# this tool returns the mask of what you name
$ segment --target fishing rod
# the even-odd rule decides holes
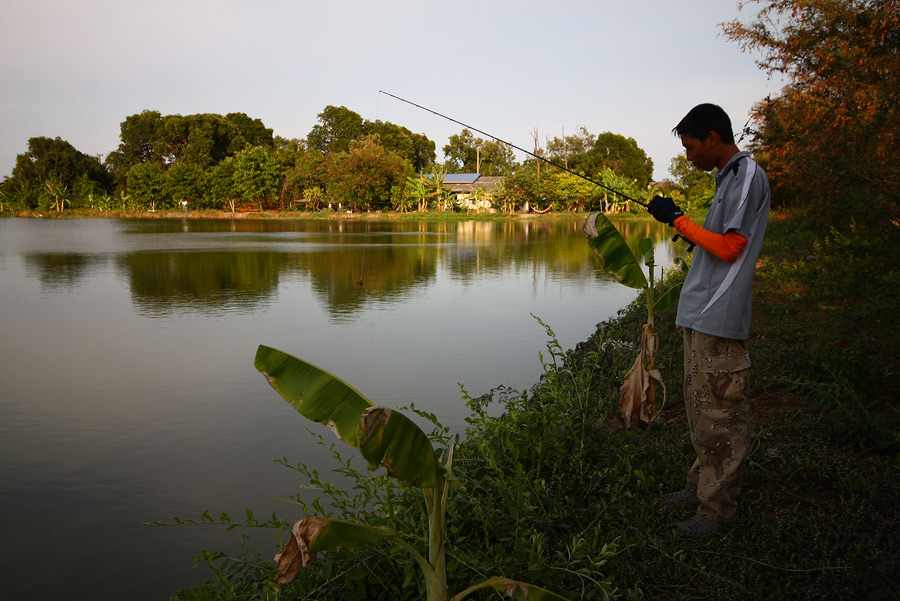
[[[386,95],[401,101],[463,126],[468,129],[475,131],[496,141],[502,143],[564,171],[583,179],[599,187],[614,193],[626,199],[636,203],[646,208],[648,205],[618,190],[609,187],[546,158],[538,155],[483,131],[440,113],[380,89],[379,92]]]

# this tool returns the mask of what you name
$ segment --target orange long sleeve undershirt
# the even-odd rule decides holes
[[[714,233],[693,222],[687,216],[680,216],[672,223],[678,232],[692,242],[725,262],[731,263],[735,261],[743,248],[747,243],[747,239],[731,229],[723,235]]]

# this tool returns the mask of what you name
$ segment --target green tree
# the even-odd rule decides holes
[[[555,137],[547,142],[548,159],[571,170],[587,174],[585,161],[588,154],[593,149],[597,138],[584,127],[580,127],[577,134],[559,137]]]
[[[548,175],[550,179],[555,200],[567,211],[582,211],[592,206],[597,193],[598,187],[585,179],[566,172],[555,169]]]
[[[213,202],[221,205],[226,209],[234,213],[236,209],[236,204],[239,194],[236,188],[234,180],[235,165],[233,158],[229,157],[217,165],[208,172],[207,180],[209,193]]]
[[[715,180],[711,175],[693,166],[687,159],[685,154],[682,153],[672,159],[669,172],[675,178],[671,185],[684,195],[685,209],[696,209],[708,207],[712,201],[715,191]]]
[[[443,147],[443,151],[445,158],[445,165],[448,171],[454,173],[479,173],[490,176],[498,176],[510,174],[514,171],[516,166],[515,157],[512,148],[507,145],[494,141],[486,141],[479,137],[475,137],[471,130],[464,128],[461,133],[452,135],[448,140],[448,144]]]
[[[132,166],[142,163],[163,163],[165,150],[160,144],[160,130],[163,118],[159,111],[145,110],[138,114],[128,116],[120,125],[120,143],[117,149],[108,156],[107,161],[115,170],[124,173]]]
[[[287,170],[285,178],[285,188],[296,198],[304,197],[303,191],[309,189],[325,189],[329,180],[328,169],[328,160],[326,156],[317,150],[308,150],[297,155],[293,166]]]
[[[236,112],[227,114],[224,119],[233,128],[230,132],[229,154],[233,154],[241,150],[246,146],[259,146],[270,148],[274,146],[273,130],[266,127],[260,119],[254,119],[243,113]]]
[[[7,188],[24,201],[24,205],[31,205],[41,190],[45,190],[48,182],[57,188],[66,189],[68,194],[85,195],[94,190],[108,192],[111,188],[111,178],[109,173],[97,158],[89,156],[77,150],[68,142],[60,138],[35,137],[28,140],[28,150],[18,156]]]
[[[334,152],[349,151],[350,142],[360,138],[364,133],[364,126],[362,117],[355,112],[342,106],[338,107],[328,105],[317,117],[319,123],[312,128],[307,137],[307,143],[310,149],[316,150],[323,154]]]
[[[653,171],[653,162],[632,138],[610,132],[606,132],[597,136],[593,147],[585,158],[584,169],[587,174],[597,174],[605,167],[613,170],[625,177],[635,180],[638,188],[644,188],[651,182]]]
[[[146,162],[135,165],[128,170],[126,177],[129,195],[140,204],[148,207],[152,211],[156,210],[157,204],[165,198],[166,174],[162,166],[152,162]]]
[[[900,4],[894,0],[751,0],[746,3],[759,5],[753,20],[746,24],[736,20],[723,26],[726,37],[739,43],[744,50],[758,52],[763,56],[757,63],[768,73],[782,75],[788,82],[779,95],[767,98],[755,106],[752,130],[753,149],[768,171],[775,199],[807,208],[814,222],[824,228],[854,224],[875,230],[896,229],[900,180],[900,126]]]
[[[243,113],[230,113],[224,117],[218,114],[170,115],[163,116],[159,111],[144,111],[139,114],[129,116],[120,124],[120,143],[117,149],[108,156],[107,162],[116,178],[117,183],[121,183],[130,168],[141,163],[154,163],[158,165],[170,165],[178,163],[187,163],[208,169],[249,146],[273,147],[274,143],[271,129],[266,128],[259,119],[252,119]]]
[[[498,200],[506,212],[512,212],[527,205],[542,210],[551,205],[555,205],[560,208],[558,204],[559,199],[555,185],[554,178],[545,173],[538,177],[532,161],[526,161],[504,178],[504,189]]]
[[[378,135],[384,147],[409,161],[414,171],[418,173],[424,172],[435,160],[435,144],[424,135],[416,134],[404,127],[389,122],[375,121],[365,121],[363,129],[366,135]]]
[[[327,192],[330,200],[344,204],[354,209],[365,210],[390,206],[391,190],[396,186],[403,186],[412,171],[409,163],[397,154],[386,149],[381,145],[378,136],[366,136],[360,140],[351,143],[348,152],[331,153],[327,162],[328,175]]]
[[[199,165],[187,163],[177,163],[167,168],[163,189],[165,196],[179,206],[182,200],[187,200],[196,207],[200,204],[208,190],[208,185],[206,173]]]
[[[247,148],[237,153],[233,158],[234,170],[233,179],[235,191],[242,200],[255,202],[261,210],[265,210],[266,206],[279,196],[280,191],[285,171],[264,148],[256,146]]]

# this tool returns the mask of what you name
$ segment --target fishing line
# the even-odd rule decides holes
[[[386,95],[401,101],[463,126],[468,129],[475,131],[496,141],[507,145],[517,150],[551,165],[557,168],[583,179],[599,187],[614,193],[626,199],[636,203],[644,207],[649,207],[646,203],[640,201],[619,191],[598,182],[546,158],[542,157],[481,130],[471,126],[445,115],[428,108],[379,89],[379,93]]]

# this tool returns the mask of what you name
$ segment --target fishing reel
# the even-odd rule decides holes
[[[695,247],[695,244],[681,234],[676,233],[673,237],[671,241],[676,243],[679,238],[685,241],[688,245],[687,252],[692,253]]]

